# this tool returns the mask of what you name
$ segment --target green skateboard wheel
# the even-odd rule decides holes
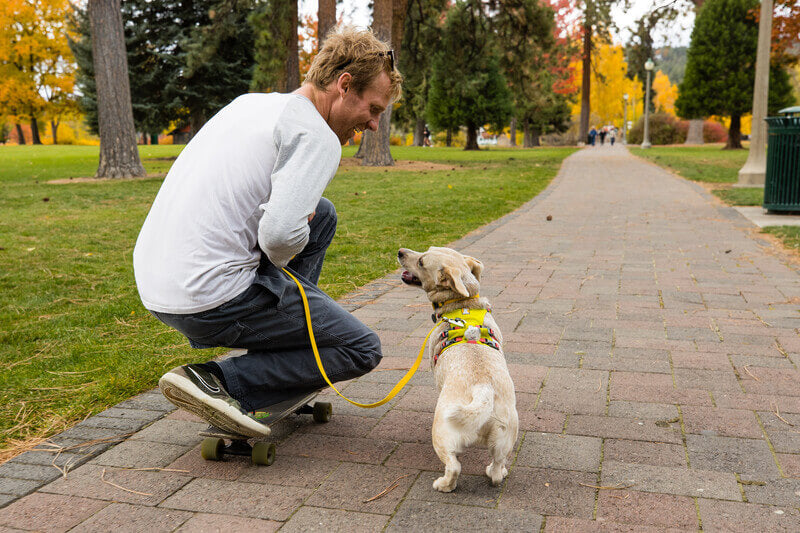
[[[315,402],[313,409],[313,420],[318,423],[325,423],[329,421],[332,415],[332,404],[327,402]]]
[[[252,448],[252,455],[251,453],[252,462],[257,465],[262,465],[269,466],[274,463],[276,452],[276,447],[274,443],[270,442],[256,442]]]
[[[224,454],[224,440],[221,438],[212,438],[207,438],[202,441],[201,450],[201,457],[206,460],[211,460],[218,461],[222,459]]]

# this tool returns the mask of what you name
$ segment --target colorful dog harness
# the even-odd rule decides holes
[[[493,330],[484,325],[485,316],[491,310],[487,309],[473,309],[461,308],[441,315],[441,321],[448,324],[449,328],[441,333],[438,339],[439,343],[433,357],[433,365],[437,363],[439,357],[448,349],[453,346],[465,343],[482,344],[500,351],[500,345]]]

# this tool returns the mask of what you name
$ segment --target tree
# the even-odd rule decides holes
[[[632,120],[641,107],[643,102],[642,84],[635,77],[632,81],[626,76],[627,68],[624,51],[621,47],[608,44],[603,44],[595,49],[593,60],[594,67],[591,73],[591,81],[595,88],[592,92],[591,100],[592,118],[598,121],[597,126],[608,124],[621,124],[624,118],[626,104],[622,95],[627,93],[630,97],[627,105],[628,119]],[[575,114],[580,110],[576,105]]]
[[[401,54],[401,44],[404,20],[407,0],[373,0],[373,31],[378,38],[389,43],[394,51],[396,62]],[[390,166],[395,164],[390,151],[390,130],[392,110],[391,104],[381,115],[377,131],[365,131],[359,148],[359,152],[362,158],[362,166]]]
[[[74,106],[73,89],[74,79],[72,63],[67,42],[65,16],[68,10],[67,0],[6,0],[0,4],[0,114],[12,117],[15,122],[26,120],[30,122],[33,144],[41,144],[38,119],[43,116],[54,118],[53,124],[57,124],[59,116],[67,112]]]
[[[560,82],[571,75],[568,68],[572,48],[565,39],[556,39],[560,30],[556,28],[554,8],[541,4],[534,0],[496,0],[496,4],[490,6],[492,25],[496,33],[500,54],[500,64],[513,95],[515,115],[511,122],[511,144],[515,144],[517,119],[523,125],[524,133],[524,147],[538,146],[540,134],[550,131],[563,131],[567,128],[570,115],[568,103],[570,91],[557,90]]]
[[[697,16],[692,34],[684,81],[680,85],[676,106],[679,116],[687,118],[715,115],[731,117],[726,149],[741,148],[741,115],[751,111],[753,94],[758,27],[751,12],[758,4],[756,0],[707,0]],[[774,65],[770,70],[770,105],[774,107],[790,103],[777,89],[787,86],[788,77],[779,75]]]
[[[96,176],[104,178],[121,178],[142,176],[146,174],[139,158],[133,121],[128,75],[128,68],[119,0],[89,0],[88,8],[91,28],[95,77],[97,93],[99,128],[101,138],[99,164]]]
[[[318,33],[319,37],[318,44],[318,50],[324,44],[324,40],[336,24],[336,0],[319,0],[318,5]]]
[[[581,109],[579,133],[579,139],[585,140],[588,134],[591,109],[590,83],[591,61],[593,46],[593,39],[595,35],[604,39],[608,39],[609,30],[613,25],[610,12],[611,8],[618,0],[583,0],[579,4],[584,17],[581,29],[582,46],[582,73],[581,96]]]
[[[255,29],[255,58],[256,66],[253,75],[251,88],[258,91],[275,91],[285,93],[290,92],[300,87],[298,45],[298,9],[297,0],[272,0],[265,3],[250,16],[250,25]]]
[[[660,70],[656,74],[653,81],[652,86],[654,93],[653,101],[656,112],[663,112],[671,115],[675,115],[675,108],[674,104],[678,94],[678,90],[677,86],[671,83],[669,77]]]
[[[511,97],[507,83],[500,70],[493,34],[479,0],[458,1],[448,12],[442,35],[442,44],[434,59],[429,98],[428,116],[431,123],[440,129],[452,129],[464,125],[467,131],[467,139],[465,150],[478,150],[477,129],[490,122],[495,130],[503,130],[512,112]],[[462,53],[453,54],[452,50],[458,50]]]
[[[393,112],[392,118],[395,122],[413,129],[414,146],[423,146],[423,132],[425,125],[425,112],[428,101],[428,93],[431,68],[432,51],[439,48],[440,24],[447,0],[409,0],[407,7],[402,44],[403,53],[399,60],[399,68],[404,76],[402,102]]]
[[[636,30],[632,35],[627,47],[626,56],[628,70],[627,74],[630,79],[640,79],[643,86],[643,92],[646,93],[645,83],[647,79],[645,64],[648,59],[655,59],[656,52],[653,46],[653,32],[659,27],[669,28],[680,13],[687,10],[692,3],[688,0],[675,0],[671,2],[654,8],[638,20]],[[653,84],[654,79],[651,75],[651,100],[649,104],[652,109],[652,99],[654,97]]]
[[[155,135],[174,122],[190,123],[194,132],[198,131],[206,119],[249,88],[253,69],[253,33],[246,20],[257,0],[195,0],[191,2],[176,0],[126,0],[122,6],[129,71],[136,74],[129,77],[132,105],[136,129]],[[80,102],[90,129],[96,132],[97,125],[91,33],[86,12],[76,5],[72,19],[75,37],[70,44],[78,66],[78,85],[82,94]]]

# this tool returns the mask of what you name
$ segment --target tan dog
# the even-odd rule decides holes
[[[455,487],[462,467],[457,456],[473,444],[486,445],[493,460],[485,470],[493,485],[500,484],[507,474],[506,461],[517,440],[519,424],[513,383],[509,375],[502,349],[502,337],[489,309],[488,300],[479,297],[479,281],[483,266],[480,261],[447,248],[432,247],[423,253],[401,248],[398,253],[398,261],[404,269],[402,280],[407,284],[420,286],[433,304],[437,326],[430,336],[426,350],[429,355],[439,395],[435,411],[432,433],[433,447],[445,467],[445,473],[432,484],[440,492],[451,492]]]

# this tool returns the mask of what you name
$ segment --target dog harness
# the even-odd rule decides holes
[[[444,351],[455,345],[467,343],[472,344],[482,344],[500,351],[500,346],[493,329],[484,325],[486,313],[491,313],[490,309],[472,309],[462,308],[440,315],[440,321],[448,324],[449,328],[441,333],[438,339],[438,344],[433,356],[434,366]]]

